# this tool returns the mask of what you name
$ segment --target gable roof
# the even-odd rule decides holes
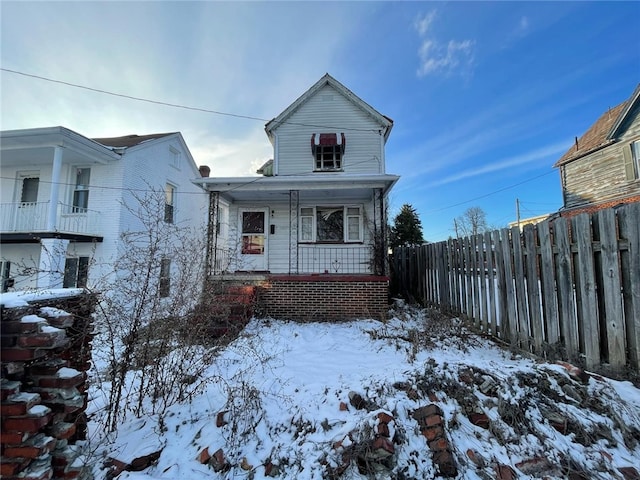
[[[581,158],[609,145],[615,143],[621,127],[625,122],[635,105],[637,105],[640,99],[640,85],[639,83],[630,98],[615,107],[610,109],[602,115],[597,120],[576,142],[554,165],[554,167],[559,167],[574,160]]]
[[[134,134],[119,137],[101,138],[93,138],[93,140],[103,145],[116,148],[131,147],[136,146],[144,142],[161,138],[172,135],[179,132],[171,132],[169,133],[162,133],[143,135],[142,136]]]
[[[283,123],[310,98],[326,85],[330,85],[348,100],[356,106],[375,119],[384,129],[384,137],[386,141],[393,126],[393,120],[388,117],[381,114],[357,96],[346,87],[330,75],[327,72],[323,77],[297,99],[280,114],[265,125],[265,130],[270,139],[272,139],[272,132]]]

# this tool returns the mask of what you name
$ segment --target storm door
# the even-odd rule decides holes
[[[263,271],[267,270],[267,237],[266,233],[267,209],[261,209],[259,210],[241,210],[239,218],[241,230],[240,249],[241,250],[239,270],[254,271]]]

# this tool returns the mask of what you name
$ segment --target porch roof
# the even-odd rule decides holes
[[[119,160],[122,156],[107,147],[64,127],[58,126],[54,127],[38,128],[16,130],[7,130],[0,132],[0,144],[2,151],[2,166],[48,165],[53,163],[54,147],[64,147],[64,152],[62,159],[62,163],[84,163],[88,162],[103,164]]]
[[[209,191],[221,193],[225,197],[233,201],[251,201],[279,199],[284,200],[282,196],[292,190],[297,190],[305,195],[321,197],[362,198],[368,196],[372,188],[381,188],[385,195],[398,180],[400,176],[385,174],[353,175],[345,174],[315,174],[313,175],[298,176],[216,177],[200,178],[192,181]]]

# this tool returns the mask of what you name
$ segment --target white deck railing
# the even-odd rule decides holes
[[[63,233],[99,235],[101,230],[98,226],[99,212],[87,209],[82,209],[70,205],[59,203],[56,209],[55,223],[52,228],[48,225],[50,202],[12,203],[0,204],[0,231],[4,233],[20,233],[53,231]]]

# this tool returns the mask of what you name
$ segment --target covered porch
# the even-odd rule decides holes
[[[247,272],[295,275],[386,275],[387,267],[385,262],[386,240],[386,194],[399,177],[391,175],[374,174],[370,175],[335,175],[239,178],[202,178],[202,185],[210,192],[207,251],[208,276]]]

